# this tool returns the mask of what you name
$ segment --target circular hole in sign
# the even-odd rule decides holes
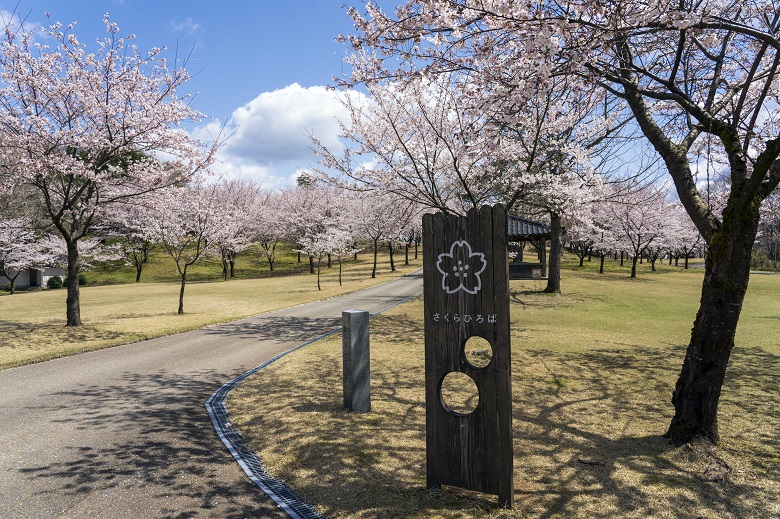
[[[461,415],[467,415],[471,413],[476,409],[479,402],[479,392],[475,381],[463,372],[450,372],[444,378],[441,385],[440,394],[440,399],[443,406],[446,410],[454,414]]]
[[[489,365],[493,357],[493,350],[491,344],[487,339],[479,336],[471,336],[466,342],[464,348],[465,357],[468,364],[475,368],[484,368]]]

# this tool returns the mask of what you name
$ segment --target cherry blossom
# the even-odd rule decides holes
[[[117,26],[105,16],[106,37],[97,41],[95,51],[91,53],[72,31],[73,24],[66,27],[54,22],[38,36],[32,32],[7,30],[0,46],[0,156],[4,173],[36,189],[45,213],[66,243],[68,252],[67,326],[81,325],[78,278],[81,263],[79,241],[89,235],[103,208],[115,202],[182,181],[209,166],[216,147],[193,140],[179,125],[182,121],[198,121],[202,115],[191,108],[189,97],[176,92],[190,77],[183,68],[169,68],[160,48],[142,54],[132,42],[133,37],[121,37]]]

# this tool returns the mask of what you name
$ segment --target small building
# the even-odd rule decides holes
[[[508,234],[507,238],[509,245],[510,260],[509,265],[509,279],[547,279],[547,242],[551,236],[551,227],[545,224],[508,214]],[[526,243],[532,244],[536,250],[536,254],[529,258],[525,250]],[[525,261],[530,258],[534,261]]]
[[[41,269],[32,268],[23,270],[16,279],[15,284],[16,289],[23,289],[41,287],[46,287],[47,282],[51,277],[58,276],[64,279],[66,275],[65,268],[46,267]],[[0,275],[0,290],[7,285],[10,281],[4,276]]]

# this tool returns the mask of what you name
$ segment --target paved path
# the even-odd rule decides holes
[[[3,518],[94,517],[283,517],[276,505],[249,481],[215,434],[203,404],[210,394],[230,379],[288,349],[339,325],[342,310],[356,308],[376,312],[422,290],[421,272],[353,294],[287,309],[221,325],[0,372],[0,514]]]

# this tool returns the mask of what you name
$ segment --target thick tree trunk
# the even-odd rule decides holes
[[[231,258],[229,261],[230,277],[233,278],[235,277],[235,259]]]
[[[551,211],[551,232],[550,245],[547,286],[543,291],[547,293],[560,293],[561,289],[561,282],[560,278],[561,272],[562,242],[562,228],[560,215]]]
[[[621,251],[620,256],[620,265],[621,267],[624,266],[624,253],[625,252]]]
[[[689,256],[687,252],[684,259],[684,269],[688,269],[689,267]]]
[[[630,278],[636,278],[637,262],[639,258],[640,255],[636,254],[635,254],[632,259],[632,265]]]
[[[327,255],[327,267],[330,268],[332,267],[332,256],[329,252]]]
[[[394,248],[392,242],[388,242],[389,250],[390,262],[391,268],[391,272],[395,272],[397,270],[396,269],[394,261]]]
[[[605,254],[602,253],[600,256],[600,264],[599,273],[602,274],[604,273],[604,266],[605,258]]]
[[[675,414],[665,435],[676,445],[681,445],[697,437],[704,437],[715,444],[719,439],[717,413],[720,395],[730,354],[733,347],[737,325],[749,279],[751,253],[757,230],[758,212],[756,208],[752,213],[731,219],[724,217],[724,227],[711,238],[705,264],[705,274],[700,307],[693,326],[691,338],[681,372],[672,396]]]
[[[140,263],[136,263],[136,275],[135,282],[139,284],[140,280],[142,272],[142,264]]]
[[[314,264],[314,257],[310,255],[309,258],[310,275],[315,273]]]
[[[75,240],[66,241],[68,258],[67,269],[67,282],[66,315],[66,326],[79,326],[83,324],[80,317],[80,292],[79,281],[80,259],[78,248],[78,242]]]

